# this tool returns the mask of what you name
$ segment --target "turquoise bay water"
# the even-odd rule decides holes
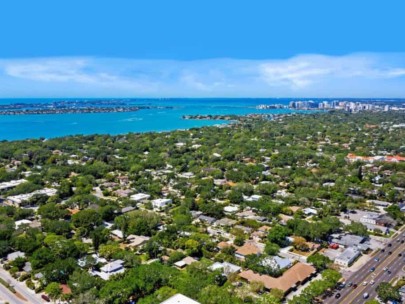
[[[69,135],[86,134],[121,134],[132,132],[166,131],[213,125],[227,122],[223,121],[195,120],[183,120],[182,115],[210,114],[214,115],[231,114],[242,115],[256,113],[267,114],[293,113],[287,109],[279,109],[259,110],[254,107],[260,104],[287,104],[291,99],[141,99],[126,101],[131,105],[169,106],[173,109],[150,109],[140,110],[136,112],[116,113],[74,114],[42,115],[32,115],[0,116],[0,140],[15,140],[31,138],[51,138]],[[36,99],[1,99],[0,104],[50,102],[56,100]]]

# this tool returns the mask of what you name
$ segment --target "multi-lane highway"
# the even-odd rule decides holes
[[[391,242],[385,248],[373,256],[374,257],[360,269],[348,278],[346,282],[346,287],[339,292],[341,296],[338,300],[333,296],[325,300],[324,303],[331,304],[336,304],[340,303],[344,304],[351,303],[356,304],[363,303],[366,301],[363,297],[364,293],[369,293],[369,299],[372,299],[376,297],[375,288],[382,282],[389,282],[400,269],[405,266],[405,257],[401,254],[405,254],[405,243],[402,243],[402,240],[405,240],[405,232],[401,232],[397,237],[393,238]],[[349,282],[357,285],[357,288],[347,286]],[[373,285],[370,284],[371,280],[375,282]],[[375,271],[370,271],[374,267]],[[364,281],[368,284],[363,285]],[[387,268],[389,270],[383,270]]]

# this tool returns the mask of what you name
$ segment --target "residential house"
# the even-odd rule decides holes
[[[228,205],[230,206],[225,206],[224,209],[223,208],[225,214],[231,214],[236,212],[239,211],[239,207],[236,205]]]
[[[286,268],[290,268],[292,266],[292,262],[287,258],[282,258],[278,256],[270,256],[265,258],[259,263],[263,266],[268,267],[274,269],[278,269],[282,270]]]
[[[175,295],[164,301],[159,304],[200,304],[200,303],[192,299],[181,294],[175,294]]]
[[[191,263],[197,262],[197,260],[191,257],[188,256],[179,261],[173,264],[178,268],[181,269],[187,266],[193,264]]]
[[[106,264],[106,265],[100,268],[100,271],[93,271],[92,274],[98,276],[104,280],[109,280],[111,276],[121,273],[125,272],[124,265],[123,266],[124,262],[123,260],[116,260]]]
[[[244,201],[249,202],[255,202],[259,201],[262,197],[261,195],[254,195],[250,196],[243,196]]]
[[[216,262],[208,268],[213,271],[220,269],[222,270],[223,274],[227,276],[231,274],[240,272],[242,268],[234,264],[226,262],[220,263],[221,262]]]
[[[155,210],[162,210],[172,203],[172,199],[154,199],[156,200],[152,200],[152,205]]]
[[[317,215],[318,213],[316,209],[310,208],[305,208],[301,210],[303,211],[303,213],[308,216],[309,215]]]
[[[115,230],[113,230],[109,233],[114,237],[119,239],[123,239],[124,235],[122,231],[117,229]]]
[[[150,237],[146,236],[130,235],[126,239],[128,243],[128,247],[136,248],[140,248],[141,247],[149,241]]]
[[[128,207],[125,207],[121,209],[121,213],[124,214],[135,210],[137,208],[130,206],[126,206]]]
[[[316,269],[311,265],[306,264],[299,262],[293,266],[283,273],[283,275],[277,278],[272,277],[267,275],[262,275],[255,273],[251,270],[244,271],[239,274],[241,278],[246,280],[251,283],[252,282],[261,282],[267,290],[278,289],[284,292],[284,294],[288,294],[292,290],[309,280],[316,272]]]
[[[260,255],[264,252],[265,244],[249,240],[244,243],[244,245],[238,248],[235,253],[235,257],[241,260],[244,260],[246,256],[254,254],[255,255]]]
[[[16,252],[11,253],[7,255],[7,260],[10,262],[14,261],[16,259],[22,257],[20,258],[25,258],[25,253],[20,251],[16,251]]]
[[[198,220],[201,220],[199,221],[204,222],[210,225],[212,225],[216,220],[215,218],[204,215],[200,215],[198,218]]]
[[[120,184],[120,185],[125,186],[127,186],[129,183],[129,177],[127,176],[118,176],[117,178]]]
[[[134,194],[130,196],[130,199],[136,202],[143,202],[147,201],[150,197],[150,195],[149,194],[141,193],[136,193],[138,194]]]
[[[236,224],[237,222],[238,221],[231,219],[227,218],[223,218],[219,220],[218,220],[213,224],[216,226],[232,226]]]

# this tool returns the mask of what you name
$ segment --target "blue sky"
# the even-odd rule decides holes
[[[231,0],[149,0],[129,1],[79,0],[49,1],[12,0],[0,4],[0,97],[108,97],[112,96],[181,97],[247,96],[258,97],[309,96],[320,97],[352,96],[357,97],[405,97],[405,41],[403,37],[403,23],[404,1],[398,0],[385,1],[313,1],[291,0],[275,1],[256,0],[249,1]]]

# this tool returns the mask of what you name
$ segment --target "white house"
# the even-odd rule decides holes
[[[19,179],[21,180],[14,180],[6,182],[0,183],[0,190],[7,190],[15,187],[23,183],[27,182],[27,180],[23,179]]]
[[[97,275],[98,276],[104,280],[109,280],[111,276],[121,273],[125,271],[123,264],[124,264],[124,261],[120,260],[115,260],[101,267],[99,272],[97,271],[92,272],[93,275]]]
[[[172,203],[172,199],[154,199],[156,200],[152,200],[152,204],[153,208],[157,210],[161,210],[163,209]]]
[[[38,190],[31,193],[12,196],[7,197],[6,199],[6,203],[14,206],[19,207],[20,204],[25,201],[29,201],[34,195],[43,195],[52,196],[56,194],[58,190],[51,188],[43,188],[45,189]]]
[[[229,205],[223,208],[224,212],[229,214],[234,213],[238,211],[239,211],[239,206],[235,205]]]
[[[220,263],[221,262],[216,262],[208,268],[213,271],[220,269],[221,269],[224,275],[228,276],[229,274],[236,273],[240,272],[241,269],[242,268],[234,264],[226,262]]]
[[[24,219],[16,221],[15,222],[15,228],[17,229],[22,225],[28,225],[32,223],[32,221]]]
[[[25,257],[25,253],[20,251],[16,251],[16,252],[11,253],[7,255],[7,260],[11,262],[12,261],[13,261],[18,258],[23,258]]]
[[[367,214],[365,215],[360,218],[360,222],[363,223],[367,223],[375,225],[377,224],[377,219],[379,218],[379,214]]]
[[[175,294],[175,295],[164,301],[159,304],[200,304],[200,303],[196,301],[181,294]]]
[[[350,247],[346,249],[333,261],[338,265],[345,267],[347,267],[351,265],[360,255],[360,251],[358,249],[351,247]]]
[[[258,201],[263,197],[259,195],[251,195],[253,196],[248,197],[250,196],[243,196],[244,201],[250,202],[254,202]]]
[[[316,209],[310,208],[306,208],[302,209],[302,210],[305,215],[317,215],[318,213]]]
[[[132,196],[131,194],[130,199],[136,202],[140,202],[148,200],[150,197],[150,195],[148,194],[142,193],[138,193],[133,195]]]

